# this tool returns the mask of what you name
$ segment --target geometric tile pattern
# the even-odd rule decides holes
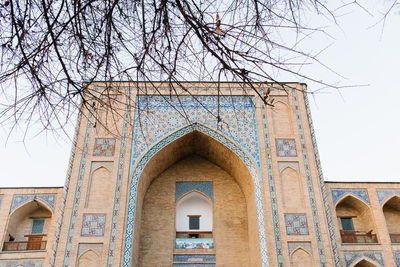
[[[299,248],[301,248],[308,252],[312,255],[312,251],[311,242],[288,242],[288,247],[289,255],[290,255],[296,250]]]
[[[74,136],[68,166],[62,198],[60,204],[59,210],[56,227],[54,242],[52,248],[51,254],[50,255],[49,266],[52,267],[54,266],[56,257],[57,250],[60,238],[62,223],[63,223],[64,213],[66,202],[68,194],[71,177],[72,172],[73,164],[75,157],[80,127],[82,117],[82,113],[78,112],[77,124],[76,124]]]
[[[396,261],[396,266],[400,267],[398,266],[400,266],[400,251],[394,251],[393,254],[394,252],[395,263]]]
[[[320,263],[323,267],[327,266],[324,248],[322,241],[322,236],[320,227],[318,211],[315,196],[313,183],[313,179],[311,175],[311,167],[308,155],[305,137],[303,124],[301,118],[300,109],[298,99],[298,91],[293,89],[292,88],[293,103],[295,108],[295,112],[297,125],[299,136],[301,151],[306,177],[308,192],[312,214],[313,222],[313,226],[316,238]]]
[[[367,190],[363,189],[332,189],[331,192],[332,192],[332,196],[333,204],[336,205],[337,201],[343,197],[345,195],[351,195],[357,198],[362,200],[367,204],[369,205],[369,199],[368,195]]]
[[[297,154],[295,140],[293,139],[275,139],[276,149],[278,158],[279,157],[297,157]]]
[[[96,138],[94,147],[93,156],[114,156],[115,148],[116,141],[115,138]]]
[[[177,200],[183,195],[188,192],[193,190],[197,190],[203,193],[208,196],[212,201],[213,199],[213,183],[211,182],[176,182],[175,195],[175,200]]]
[[[381,252],[379,251],[345,251],[343,253],[346,266],[353,266],[351,265],[358,262],[363,258],[370,260],[375,264],[378,264],[378,266],[384,267],[385,265],[383,257]]]
[[[71,212],[70,219],[66,241],[65,250],[64,254],[63,267],[67,267],[71,264],[69,262],[72,252],[72,244],[73,240],[74,232],[76,228],[76,221],[78,213],[79,205],[82,191],[82,187],[83,183],[87,160],[89,142],[90,138],[91,131],[93,127],[92,123],[93,117],[93,108],[90,109],[88,114],[85,133],[79,167],[78,172],[78,176],[76,180],[75,192],[74,192],[72,208]],[[54,266],[54,263],[51,265]]]
[[[126,105],[124,113],[124,117],[122,130],[122,134],[120,148],[118,163],[117,175],[114,200],[112,216],[111,223],[111,229],[110,233],[108,253],[107,264],[108,267],[112,267],[114,264],[113,262],[116,248],[117,230],[119,215],[119,211],[121,196],[122,183],[125,163],[126,155],[126,151],[129,133],[128,133],[130,118],[130,112],[129,105]],[[130,92],[128,89],[127,94],[127,103],[130,98]]]
[[[307,235],[309,234],[308,230],[308,226],[306,216],[305,214],[284,214],[285,221],[286,227],[287,235]]]
[[[393,196],[399,196],[400,198],[400,189],[376,189],[378,197],[379,203],[382,205],[385,201]]]
[[[104,236],[105,225],[106,221],[106,214],[83,214],[83,219],[82,223],[81,236],[89,237],[100,236]]]
[[[41,259],[28,259],[12,260],[8,260],[2,259],[4,260],[0,260],[0,267],[17,267],[21,266],[26,267],[40,267],[44,266],[43,261],[45,260]]]
[[[327,221],[330,241],[334,259],[335,266],[337,267],[341,266],[339,253],[336,241],[336,234],[333,221],[332,216],[330,205],[328,199],[328,194],[326,188],[321,165],[317,144],[315,132],[313,125],[309,103],[307,95],[307,92],[302,92],[308,121],[308,124],[310,132],[313,148],[314,153],[314,157],[317,169],[323,201],[324,208],[325,212],[325,216]],[[297,119],[299,119],[298,106],[296,108],[296,113]]]
[[[123,267],[127,267],[131,266],[132,248],[133,232],[133,228],[135,217],[135,212],[137,188],[138,181],[141,173],[147,163],[154,155],[168,144],[189,133],[194,131],[198,131],[213,138],[227,147],[234,153],[238,155],[247,167],[250,173],[254,186],[258,225],[258,229],[262,266],[264,267],[268,266],[268,256],[266,238],[264,215],[261,182],[261,170],[256,167],[252,160],[245,151],[230,139],[224,136],[221,132],[208,127],[199,123],[192,123],[171,133],[154,145],[138,160],[132,173],[129,191],[128,207],[126,220],[124,253],[122,265]],[[253,134],[253,136],[258,136],[257,134]]]
[[[54,211],[56,198],[56,194],[31,194],[27,195],[14,195],[13,198],[10,213],[14,210],[20,206],[25,203],[33,200],[38,199],[44,202],[45,203]]]
[[[175,254],[173,257],[173,261],[176,262],[181,262],[194,261],[198,262],[205,261],[216,261],[216,257],[215,254],[185,254],[179,255],[181,254]]]
[[[136,112],[135,117],[133,139],[132,150],[131,167],[135,164],[138,159],[153,145],[172,132],[184,126],[194,122],[199,122],[219,131],[239,144],[251,157],[258,167],[260,167],[259,150],[256,117],[255,119],[254,97],[246,96],[178,96],[138,96],[136,102],[136,110],[141,110],[141,112]],[[218,122],[217,115],[219,114],[221,121]]]
[[[217,265],[213,263],[175,263],[174,262],[173,267],[214,267]]]
[[[273,224],[274,231],[275,247],[277,255],[277,262],[279,266],[283,266],[283,255],[281,237],[279,218],[279,214],[278,210],[276,189],[274,180],[274,176],[272,160],[271,153],[271,144],[269,136],[268,122],[266,114],[265,105],[261,104],[262,110],[262,120],[264,137],[265,147],[265,153],[267,158],[268,180],[271,201],[271,205]]]

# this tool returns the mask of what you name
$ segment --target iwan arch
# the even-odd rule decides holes
[[[238,83],[222,83],[218,94],[217,85],[212,83],[184,83],[185,87],[191,87],[192,96],[180,90],[177,96],[170,96],[169,83],[154,84],[117,82],[107,88],[105,83],[90,84],[94,94],[112,94],[112,111],[106,109],[101,101],[93,102],[89,110],[82,108],[77,124],[65,186],[61,188],[0,188],[0,266],[182,266],[400,266],[400,183],[324,183],[304,84],[293,83],[279,84],[254,84],[258,90],[258,95],[246,85]],[[260,98],[270,89],[275,106],[265,106]]]

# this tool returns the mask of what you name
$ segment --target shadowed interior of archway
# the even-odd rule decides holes
[[[163,148],[152,157],[146,165],[140,176],[137,187],[137,196],[135,214],[133,245],[132,266],[137,266],[139,263],[139,251],[140,243],[141,223],[143,216],[143,203],[146,193],[149,189],[151,183],[169,169],[173,167],[186,159],[195,157],[199,159],[199,162],[207,162],[208,166],[213,166],[233,178],[232,180],[238,187],[239,193],[243,194],[246,214],[248,223],[247,232],[249,248],[249,262],[251,266],[256,266],[260,265],[260,251],[259,244],[258,225],[253,181],[248,169],[242,160],[231,150],[221,143],[203,133],[194,131],[183,136],[172,142]],[[168,193],[174,195],[174,192]]]

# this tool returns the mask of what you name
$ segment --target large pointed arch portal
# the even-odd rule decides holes
[[[248,174],[249,179],[241,181],[236,180],[242,189],[247,201],[251,215],[258,219],[254,221],[256,226],[251,229],[249,228],[249,232],[256,233],[257,241],[249,235],[249,242],[253,241],[252,245],[257,248],[258,264],[262,266],[268,266],[267,243],[266,245],[264,214],[260,172],[253,160],[238,144],[223,134],[201,123],[195,122],[179,129],[171,133],[148,149],[146,153],[135,162],[137,162],[131,170],[132,174],[130,178],[129,193],[129,203],[128,203],[124,245],[123,266],[128,267],[133,265],[137,265],[136,259],[137,249],[135,246],[135,240],[138,236],[136,232],[138,223],[135,223],[140,215],[136,214],[141,207],[141,200],[140,192],[149,185],[151,181],[144,181],[143,176],[149,176],[154,175],[153,171],[155,162],[160,162],[161,158],[157,158],[161,151],[169,150],[169,154],[179,148],[185,149],[185,145],[179,146],[179,142],[187,136],[199,134],[202,138],[208,138],[209,142],[213,143],[217,146],[223,147],[222,153],[231,153],[237,160],[222,163],[218,162],[219,155],[213,151],[209,151],[207,156],[220,165],[231,165],[227,167],[232,169],[232,177],[239,173],[235,169],[237,165],[242,165]],[[154,165],[150,169],[148,165]],[[175,147],[170,146],[175,145]]]

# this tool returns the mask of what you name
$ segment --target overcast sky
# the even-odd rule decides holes
[[[320,60],[347,78],[341,84],[364,84],[368,86],[341,89],[340,93],[331,89],[325,89],[310,99],[312,113],[325,180],[332,181],[400,181],[400,87],[397,80],[400,75],[400,11],[388,18],[382,34],[382,24],[370,27],[379,20],[379,14],[370,15],[359,9],[337,19],[340,27],[331,26],[326,29],[334,39],[320,40],[311,39],[307,42],[312,46],[314,41],[320,47],[331,44],[329,48],[320,55]],[[23,143],[18,141],[21,137],[11,136],[6,144],[7,130],[0,128],[0,160],[1,164],[0,187],[21,186],[63,186],[72,142],[63,135],[57,136],[42,134],[29,138]],[[334,81],[339,79],[320,66],[314,65],[305,69],[312,75],[321,79]],[[320,89],[318,85],[308,83],[310,91]],[[283,76],[282,81],[295,81],[291,77]],[[71,125],[67,131],[72,134],[75,125]],[[370,6],[375,11],[382,8]]]

